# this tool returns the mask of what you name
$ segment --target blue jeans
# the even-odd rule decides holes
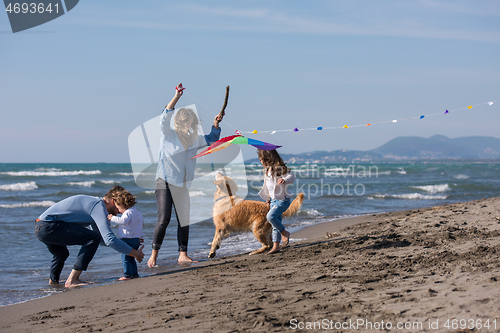
[[[135,258],[124,254],[122,254],[122,259],[124,272],[124,276],[128,278],[135,278],[139,277],[136,263]],[[136,250],[140,247],[140,239],[138,238],[120,238],[121,240],[131,247]]]
[[[283,213],[287,210],[291,203],[290,197],[285,199],[283,200],[279,200],[273,199],[271,200],[270,209],[267,215],[267,219],[273,227],[272,234],[272,242],[281,242],[281,233],[286,229],[282,223],[282,217]]]
[[[50,272],[50,279],[58,284],[61,272],[64,266],[65,260],[70,256],[66,245],[82,245],[76,259],[73,269],[80,271],[85,271],[96,252],[100,243],[101,237],[99,233],[88,229],[81,225],[73,223],[57,222],[50,222],[40,221],[35,223],[35,236],[46,245],[49,251],[53,256]]]

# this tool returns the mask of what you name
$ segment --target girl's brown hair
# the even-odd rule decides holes
[[[104,197],[105,198],[109,200],[113,199],[114,200],[115,200],[120,196],[121,192],[127,191],[120,185],[116,185],[108,191]]]
[[[179,138],[183,145],[186,150],[194,144],[198,139],[198,130],[199,122],[197,117],[194,111],[190,109],[186,108],[180,108],[177,112],[174,122],[175,126],[175,130]],[[186,127],[185,124],[189,121],[193,121],[190,127]]]
[[[116,199],[115,198],[115,203],[122,207],[126,209],[128,209],[132,207],[136,204],[136,197],[134,196],[129,192],[125,190],[125,191],[120,192]]]
[[[280,156],[276,149],[272,150],[262,150],[258,149],[258,156],[259,160],[263,165],[265,174],[266,176],[270,170],[271,175],[278,177],[282,176],[286,174],[290,171]]]

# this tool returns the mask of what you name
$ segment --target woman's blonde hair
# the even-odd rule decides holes
[[[290,171],[284,162],[279,154],[276,149],[272,150],[262,150],[258,149],[258,156],[259,160],[263,165],[265,174],[266,176],[270,170],[271,175],[278,177],[282,176],[286,174]]]
[[[186,150],[194,144],[198,139],[198,131],[199,121],[197,116],[193,110],[186,108],[181,108],[177,111],[174,122],[175,130],[179,138],[183,145]],[[189,121],[192,121],[191,125],[187,127],[185,124]]]

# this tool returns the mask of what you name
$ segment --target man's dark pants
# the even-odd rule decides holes
[[[50,272],[50,279],[58,284],[65,261],[70,255],[66,245],[80,245],[82,246],[77,256],[73,269],[81,271],[85,271],[96,252],[101,240],[100,234],[81,225],[73,223],[39,221],[35,223],[35,234],[37,238],[45,244],[50,252],[53,256]]]

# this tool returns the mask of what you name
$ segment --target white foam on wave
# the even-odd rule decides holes
[[[194,190],[196,191],[190,191],[189,194],[190,197],[205,196],[205,193],[202,191],[198,191]]]
[[[30,176],[34,177],[43,176],[65,176],[88,175],[97,175],[101,174],[101,170],[93,170],[89,171],[80,170],[76,171],[20,171],[4,172],[0,173],[1,174],[12,176]]]
[[[323,216],[323,214],[317,210],[315,209],[301,209],[298,213],[298,215],[316,216]]]
[[[7,191],[25,191],[34,190],[38,188],[38,187],[34,181],[31,182],[19,183],[18,183],[6,185],[0,185],[0,190]]]
[[[38,168],[34,170],[39,171],[52,171],[50,172],[57,171],[62,171],[62,169],[56,168]]]
[[[85,181],[83,182],[68,182],[67,185],[81,186],[86,187],[91,187],[94,183],[95,185],[95,181]]]
[[[398,171],[396,171],[400,174],[406,174],[407,172],[402,168],[398,168]]]
[[[106,184],[110,184],[121,183],[120,181],[112,180],[100,180],[101,183]]]
[[[51,201],[42,201],[38,202],[29,202],[13,204],[0,204],[0,207],[3,208],[18,208],[37,207],[49,207],[55,204],[55,202]]]
[[[255,238],[252,232],[242,232],[240,233],[235,233],[231,234],[226,238],[221,241],[220,249],[217,250],[216,256],[219,257],[241,253],[250,252],[258,249],[262,246]],[[206,250],[200,251],[200,252],[204,257],[209,251],[207,248]],[[207,243],[208,247],[211,246],[211,243]]]
[[[448,196],[440,195],[424,195],[420,193],[409,193],[405,194],[395,194],[391,195],[387,194],[376,194],[370,197],[378,199],[393,198],[399,199],[414,200],[446,200]]]
[[[453,178],[458,179],[466,179],[471,178],[468,175],[464,174],[456,174],[458,175],[454,175]]]
[[[117,173],[112,173],[112,175],[130,176],[134,176],[134,173],[132,172],[115,172]]]
[[[449,191],[451,191],[451,189],[449,185],[447,184],[443,184],[441,185],[435,185],[415,186],[410,186],[410,187],[419,189],[433,194],[438,193]]]
[[[447,198],[447,196],[441,195],[434,195],[436,196],[428,195],[423,195],[419,193],[409,193],[411,194],[406,194],[394,195],[394,197],[404,199],[408,199],[412,200],[416,199],[433,200],[446,200]]]

